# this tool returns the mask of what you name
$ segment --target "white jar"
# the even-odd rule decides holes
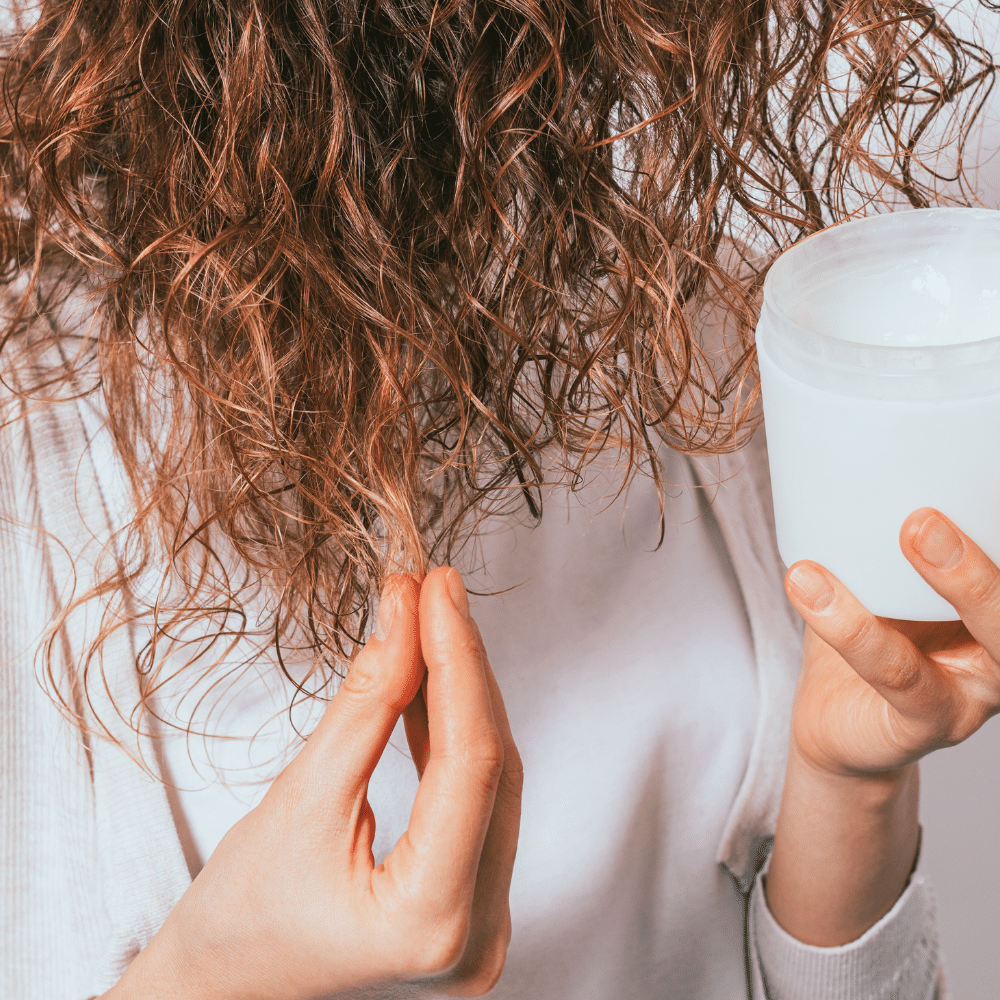
[[[774,263],[765,281],[762,310],[756,336],[779,549],[786,565],[808,558],[828,567],[875,615],[912,620],[956,620],[959,614],[920,577],[899,550],[898,533],[907,515],[923,505],[940,509],[1000,564],[1000,211],[948,208],[899,212],[852,221],[824,230],[793,246]]]

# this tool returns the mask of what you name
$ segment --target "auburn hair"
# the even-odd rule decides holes
[[[960,183],[962,137],[992,83],[994,65],[983,47],[957,36],[935,8],[918,0],[74,0],[42,0],[37,18],[6,38],[2,71],[0,269],[18,303],[2,342],[12,365],[38,317],[84,288],[94,319],[86,335],[49,324],[50,336],[76,339],[65,366],[18,393],[40,397],[68,384],[103,394],[111,432],[131,488],[135,517],[124,529],[112,590],[131,595],[116,611],[156,619],[140,669],[155,672],[157,641],[192,623],[222,638],[245,632],[241,595],[261,585],[272,595],[267,633],[279,657],[292,644],[329,680],[364,640],[376,589],[386,573],[449,560],[487,515],[541,516],[543,470],[576,484],[595,455],[610,452],[623,472],[659,475],[656,451],[662,442],[685,453],[737,450],[759,422],[752,329],[759,286],[772,256],[801,237],[854,214],[970,197]],[[163,567],[163,589],[141,601],[136,582],[151,565]],[[724,317],[724,351],[705,341],[705,310]]]

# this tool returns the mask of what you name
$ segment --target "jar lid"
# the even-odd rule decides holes
[[[785,251],[772,265],[765,281],[756,341],[776,365],[804,383],[839,394],[880,399],[954,399],[1000,392],[1000,211],[964,208],[908,210],[850,221],[816,233]]]

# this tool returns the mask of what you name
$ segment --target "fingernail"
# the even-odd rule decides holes
[[[961,539],[945,521],[936,515],[930,515],[925,521],[914,539],[914,547],[927,562],[940,569],[951,569],[958,565],[964,553],[964,546]]]
[[[378,607],[376,624],[372,637],[378,641],[384,641],[388,638],[397,609],[399,597],[396,588],[384,590]]]
[[[468,598],[466,590],[460,575],[454,568],[449,568],[446,575],[449,592],[456,610],[467,620],[469,620],[470,610]]]
[[[824,575],[811,568],[799,566],[790,571],[789,581],[799,600],[810,609],[817,612],[821,612],[827,609],[834,600],[834,590]]]

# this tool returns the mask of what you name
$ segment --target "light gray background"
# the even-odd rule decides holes
[[[933,883],[939,906],[939,922],[950,1000],[998,1000],[1000,996],[1000,717],[996,717],[962,745],[933,753],[921,763],[922,793],[921,818],[924,830],[921,867]],[[978,187],[981,199],[991,208],[1000,207],[1000,80],[983,118],[978,144]],[[972,15],[987,44],[1000,58],[1000,15],[980,8],[974,0],[961,0],[960,15]],[[996,436],[997,428],[983,431]]]
[[[921,762],[923,839],[921,868],[933,882],[939,909],[939,922],[950,1000],[996,1000],[1000,995],[1000,866],[997,862],[1000,845],[1000,718],[994,718],[964,744],[934,753]]]

